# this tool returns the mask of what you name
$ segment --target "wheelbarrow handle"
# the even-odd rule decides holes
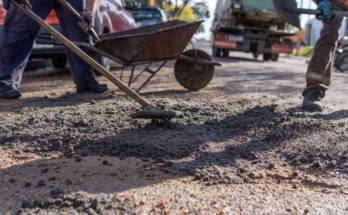
[[[321,10],[308,9],[298,8],[293,11],[299,14],[318,15],[320,15],[322,13]],[[340,18],[347,17],[348,17],[348,12],[344,11],[334,11],[334,12],[337,17],[342,17]]]
[[[126,85],[120,80],[102,66],[96,61],[84,52],[77,46],[72,42],[65,37],[42,19],[38,16],[30,9],[26,6],[14,0],[11,0],[12,4],[18,8],[40,26],[47,31],[58,41],[88,64],[94,69],[105,77],[117,86],[124,92],[129,96],[139,103],[144,109],[152,108],[154,106],[149,103],[141,96]]]

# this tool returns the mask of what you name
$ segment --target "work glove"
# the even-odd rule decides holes
[[[8,10],[10,7],[10,0],[2,0],[3,4],[3,8],[6,10]],[[29,0],[14,0],[17,1],[19,3],[21,3],[25,5],[30,8],[32,8],[30,3]]]
[[[85,10],[81,13],[82,19],[85,20],[78,23],[80,27],[81,27],[84,32],[89,33],[94,26],[94,17],[92,13],[89,11]]]
[[[320,15],[317,15],[317,19],[326,21],[329,20],[329,21],[334,19],[335,17],[334,8],[331,0],[318,0],[318,10],[322,11],[321,12]]]

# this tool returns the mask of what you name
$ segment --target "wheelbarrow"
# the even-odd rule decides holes
[[[176,60],[174,68],[175,77],[179,84],[189,90],[196,91],[201,89],[208,85],[212,79],[215,71],[215,66],[221,64],[214,62],[210,56],[202,50],[192,49],[184,51],[202,22],[196,22],[190,23],[176,20],[167,22],[116,33],[103,34],[95,42],[93,46],[86,44],[77,44],[78,46],[86,48],[110,59],[122,65],[122,71],[120,75],[121,81],[123,77],[123,72],[125,67],[131,67],[131,72],[128,78],[128,88],[137,82],[139,86],[135,92],[140,92],[167,63],[172,60]],[[143,69],[136,74],[136,67],[146,65]],[[147,79],[143,80],[140,77],[146,73],[150,75]]]
[[[65,8],[72,12],[86,31],[93,39],[92,44],[79,43],[75,43],[69,40],[53,28],[33,12],[28,5],[11,0],[14,5],[44,29],[50,33],[57,42],[62,44],[92,67],[96,71],[105,77],[138,103],[139,103],[143,109],[130,116],[134,118],[155,119],[170,119],[178,116],[177,112],[158,108],[148,102],[138,93],[159,71],[169,60],[177,60],[175,67],[175,76],[181,84],[189,89],[196,90],[200,89],[208,84],[213,76],[214,72],[214,66],[219,64],[212,61],[210,57],[205,52],[198,50],[190,50],[183,53],[190,41],[193,35],[202,22],[189,23],[178,21],[173,21],[152,26],[145,27],[118,33],[105,34],[99,37],[92,28],[88,27],[89,23],[78,13],[74,9],[71,5],[64,0],[58,0]],[[132,66],[132,71],[128,85],[106,69],[84,51],[80,48],[86,48],[115,61],[124,66]],[[147,72],[151,74],[150,78],[145,81],[137,91],[130,88],[131,84],[139,78],[141,74]],[[134,70],[137,65],[147,65],[141,73],[134,77]],[[150,69],[151,64],[161,62],[160,66],[155,70]]]

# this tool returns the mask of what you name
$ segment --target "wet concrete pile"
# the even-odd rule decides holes
[[[74,107],[34,109],[24,109],[17,113],[2,115],[0,119],[0,145],[3,150],[10,149],[46,155],[57,153],[70,157],[77,154],[81,156],[96,155],[153,159],[166,170],[178,174],[194,174],[197,169],[202,169],[214,165],[238,169],[237,163],[242,162],[264,164],[274,159],[284,159],[290,164],[296,166],[300,165],[316,169],[338,169],[342,171],[347,171],[347,137],[346,133],[347,125],[345,121],[330,120],[328,116],[322,116],[306,114],[295,108],[289,108],[276,105],[255,106],[243,100],[235,103],[226,103],[207,101],[193,103],[188,101],[179,104],[162,101],[156,101],[160,105],[165,105],[174,110],[179,110],[183,113],[182,117],[171,122],[158,122],[136,121],[129,118],[128,113],[134,109],[130,104],[121,106],[116,102],[103,102],[96,104],[84,104]]]
[[[107,156],[121,159],[138,158],[144,162],[143,168],[149,171],[157,169],[174,177],[192,176],[193,179],[205,185],[232,184],[244,184],[273,177],[269,171],[276,166],[286,165],[297,168],[319,171],[329,171],[348,172],[347,135],[347,122],[345,118],[339,119],[337,114],[320,115],[303,113],[300,109],[274,104],[255,105],[245,100],[228,103],[211,100],[171,102],[160,100],[155,102],[160,106],[165,106],[183,113],[181,117],[169,122],[131,120],[127,115],[135,109],[131,102],[107,101],[86,103],[73,106],[66,105],[41,108],[25,108],[17,112],[0,114],[0,150],[11,151],[17,154],[34,154],[44,157],[65,157],[81,163],[88,156]],[[82,193],[67,193],[54,187],[50,189],[50,197],[43,200],[23,200],[20,213],[40,211],[61,212],[83,212],[91,214],[99,214],[112,209],[124,214],[134,212],[137,207],[134,202],[118,196],[105,196],[106,200]],[[273,176],[277,180],[293,181],[294,177],[304,181],[295,171],[288,177]]]

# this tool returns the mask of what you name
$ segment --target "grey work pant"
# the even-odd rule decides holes
[[[321,34],[320,38],[317,42],[315,46],[314,54],[309,64],[306,76],[307,85],[302,94],[305,95],[312,90],[317,90],[321,92],[323,97],[325,96],[325,91],[329,88],[331,81],[331,77],[333,62],[335,56],[335,52],[339,35],[339,31],[342,22],[342,18],[336,18],[331,21],[324,21],[324,25]],[[338,4],[340,3],[335,2],[335,10],[344,10],[344,8]]]

